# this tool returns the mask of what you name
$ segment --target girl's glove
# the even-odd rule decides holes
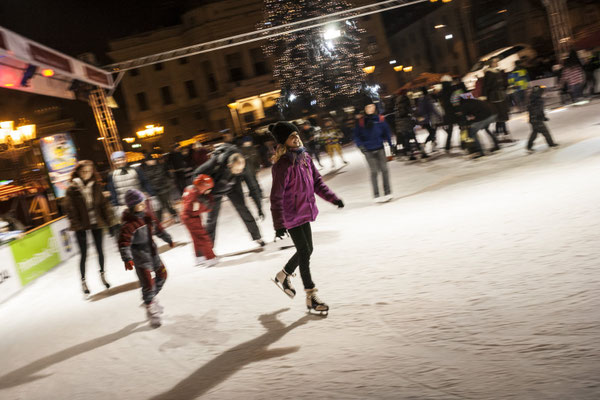
[[[276,229],[275,234],[275,240],[279,238],[279,239],[283,240],[284,237],[287,233],[287,229],[283,228],[279,228],[281,229]]]
[[[344,204],[342,200],[340,199],[336,200],[333,204],[334,204],[339,208],[344,208],[345,205]]]

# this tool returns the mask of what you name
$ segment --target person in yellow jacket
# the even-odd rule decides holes
[[[334,121],[330,118],[326,118],[324,121],[324,127],[321,132],[321,136],[325,142],[326,150],[328,154],[331,159],[332,164],[332,168],[335,168],[334,152],[337,152],[339,156],[344,164],[348,164],[348,163],[343,156],[341,144],[341,140],[344,136],[342,132],[336,127]]]

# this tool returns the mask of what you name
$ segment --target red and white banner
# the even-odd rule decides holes
[[[61,53],[24,37],[0,26],[0,87],[20,90],[33,93],[66,98],[74,98],[74,94],[70,89],[72,81],[76,80],[107,89],[111,89],[114,85],[112,75],[107,71]],[[25,71],[30,64],[38,67],[36,73],[28,83],[28,86],[22,86],[21,82]]]

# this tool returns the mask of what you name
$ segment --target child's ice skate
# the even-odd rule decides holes
[[[290,274],[287,274],[283,269],[277,273],[273,281],[285,294],[292,298],[296,295],[296,290],[292,285],[290,279]],[[291,274],[291,276],[295,276],[295,274]]]
[[[100,276],[103,284],[104,284],[107,289],[109,289],[111,285],[106,280],[104,271],[102,271],[101,273],[100,271]]]
[[[156,328],[160,327],[162,322],[160,317],[161,311],[159,310],[163,307],[160,307],[156,301],[157,300],[152,300],[152,302],[148,304],[146,304],[146,311],[151,327]]]
[[[317,312],[322,315],[328,315],[329,306],[320,300],[316,294],[317,290],[316,287],[312,289],[305,289],[306,293],[306,303],[308,311],[310,312],[312,311]]]

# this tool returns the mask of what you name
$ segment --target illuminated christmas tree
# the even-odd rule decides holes
[[[274,58],[274,77],[279,81],[282,91],[280,106],[284,112],[294,101],[324,108],[328,108],[345,101],[347,105],[351,98],[360,91],[365,79],[362,69],[365,65],[364,56],[360,48],[359,36],[362,32],[353,19],[299,31],[271,38],[264,47],[265,54]],[[265,27],[276,26],[330,14],[352,8],[348,2],[343,0],[265,0]]]

